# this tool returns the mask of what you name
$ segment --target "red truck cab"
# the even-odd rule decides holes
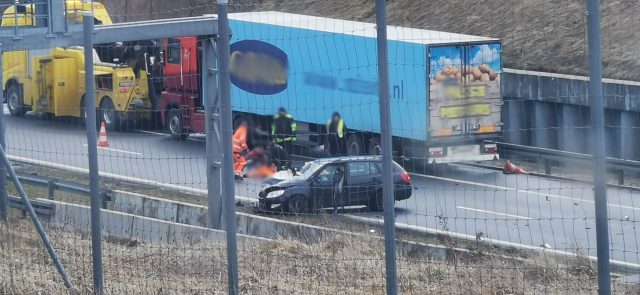
[[[172,137],[178,139],[186,139],[190,133],[205,133],[205,115],[201,90],[201,79],[199,62],[201,53],[199,49],[200,38],[193,36],[188,37],[164,39],[164,67],[163,72],[165,79],[165,90],[161,96],[159,108],[161,122]]]

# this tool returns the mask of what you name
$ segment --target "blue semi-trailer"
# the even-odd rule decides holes
[[[233,13],[229,15],[232,32],[230,62],[233,108],[236,118],[243,117],[258,123],[267,131],[272,117],[279,107],[285,107],[298,123],[298,145],[320,145],[327,121],[335,110],[341,114],[348,128],[347,139],[347,151],[351,154],[375,154],[380,152],[380,133],[376,37],[375,24],[269,11],[263,12]],[[426,30],[389,26],[388,30],[389,44],[389,67],[394,155],[436,163],[489,160],[497,157],[496,146],[482,141],[500,137],[502,124],[500,111],[502,102],[500,89],[501,61],[501,44],[498,39]],[[199,73],[195,65],[180,65],[175,71],[184,74],[185,68],[193,68],[194,73]],[[187,58],[190,51],[183,47],[182,55]],[[176,62],[187,63],[184,58]]]

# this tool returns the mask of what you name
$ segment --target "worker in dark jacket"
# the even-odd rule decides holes
[[[339,113],[338,112],[334,112],[331,119],[327,123],[327,131],[325,144],[331,156],[340,156],[346,154],[346,137],[345,133],[346,129],[346,126]]]
[[[288,154],[291,155],[293,154],[293,145],[296,141],[295,133],[297,128],[297,125],[293,118],[293,116],[287,112],[285,108],[280,107],[277,114],[273,117],[272,124],[271,134],[275,143],[283,147]]]

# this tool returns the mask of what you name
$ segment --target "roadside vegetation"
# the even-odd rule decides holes
[[[378,241],[337,235],[319,243],[308,244],[286,239],[255,245],[239,245],[240,294],[384,294],[384,246]],[[474,260],[445,262],[430,260],[417,254],[398,256],[398,281],[401,294],[595,294],[598,287],[594,269],[586,260],[578,260],[566,266],[550,259],[537,259],[529,262],[507,259],[480,257]],[[211,294],[226,293],[226,251],[223,245],[197,242],[186,244],[155,246],[130,241],[108,240],[103,243],[105,278],[105,287],[108,294]],[[28,219],[18,218],[8,224],[0,224],[0,294],[70,294],[63,285],[48,255]],[[49,228],[48,232],[69,274],[78,294],[89,294],[91,285],[91,244],[87,236],[65,230]],[[618,279],[614,284],[615,294],[637,294],[640,290],[637,285],[621,283]]]

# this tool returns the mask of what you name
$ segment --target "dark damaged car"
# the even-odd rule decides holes
[[[383,207],[382,180],[382,161],[380,156],[369,156],[367,157],[342,157],[316,160],[306,163],[302,169],[286,180],[277,181],[264,187],[259,194],[259,210],[270,211],[276,209],[291,213],[304,213],[326,208],[337,208],[363,205],[374,211],[381,211]],[[408,173],[398,164],[393,162],[393,178],[396,201],[409,199],[412,193],[411,179]]]

